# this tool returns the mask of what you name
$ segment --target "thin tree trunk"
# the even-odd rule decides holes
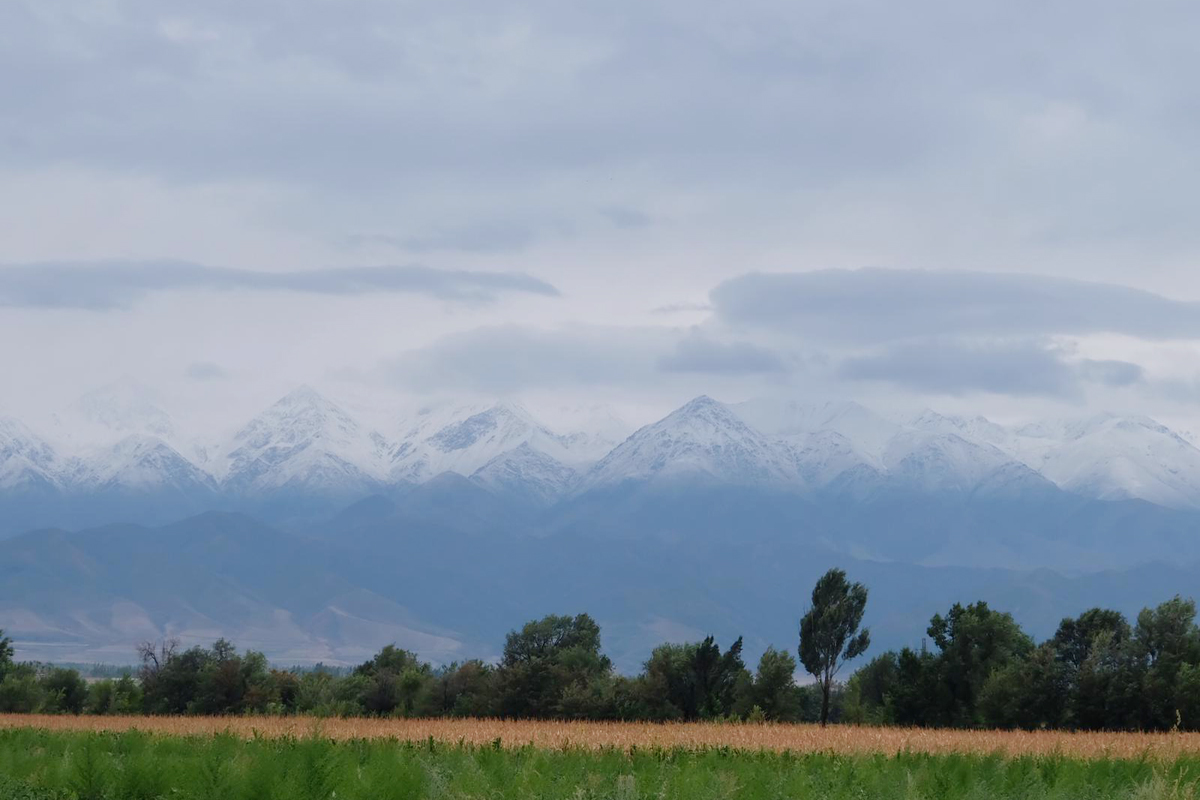
[[[826,680],[822,682],[822,705],[820,721],[821,728],[827,725],[829,710],[831,686],[830,681]]]

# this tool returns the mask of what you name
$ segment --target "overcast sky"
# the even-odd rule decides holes
[[[1200,47],[1200,7],[1191,0],[1120,1],[746,0],[742,2],[486,0],[287,2],[283,0],[8,0],[0,6],[0,411],[33,416],[123,375],[148,383],[184,413],[231,425],[299,382],[382,407],[449,397],[513,396],[535,404],[595,402],[664,411],[703,391],[726,401],[758,396],[841,397],[1013,417],[1115,410],[1185,420],[1200,418]]]

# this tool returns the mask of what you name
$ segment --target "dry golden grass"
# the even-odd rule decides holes
[[[855,754],[892,754],[900,752],[1001,754],[1010,756],[1059,754],[1079,758],[1174,758],[1181,755],[1200,755],[1200,733],[1093,733],[972,731],[832,726],[823,730],[816,725],[758,724],[659,724],[513,721],[468,719],[401,720],[369,719],[318,719],[302,717],[115,717],[20,715],[0,715],[0,728],[34,727],[60,731],[120,731],[132,729],[171,735],[209,735],[226,732],[242,736],[319,736],[332,739],[381,738],[420,741],[430,739],[451,743],[489,744],[499,739],[504,746],[532,745],[545,748],[583,747],[652,748],[729,746],[736,749]]]

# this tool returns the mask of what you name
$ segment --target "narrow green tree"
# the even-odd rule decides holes
[[[12,659],[14,652],[11,639],[5,635],[3,629],[0,629],[0,678],[1,680],[12,665]]]
[[[830,570],[818,580],[813,590],[811,606],[801,619],[799,653],[800,659],[807,671],[815,677],[821,689],[822,699],[820,722],[823,726],[828,722],[830,699],[835,677],[846,662],[863,654],[870,645],[869,629],[860,629],[869,591],[860,583],[849,583],[843,570],[834,568]]]

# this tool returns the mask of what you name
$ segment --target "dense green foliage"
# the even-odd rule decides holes
[[[1200,759],[1159,764],[1144,760],[1075,761],[1063,758],[1005,758],[975,755],[846,756],[732,751],[728,749],[619,751],[518,749],[379,740],[336,743],[322,738],[237,740],[231,737],[160,737],[134,733],[96,735],[13,730],[0,732],[0,800],[153,800],[170,797],[186,800],[284,800],[465,798],[622,799],[703,800],[707,798],[808,798],[826,800],[873,798],[1072,800],[1116,798],[1195,798]]]
[[[724,653],[712,637],[691,644],[665,644],[654,650],[641,676],[618,676],[601,650],[600,627],[586,613],[573,617],[549,615],[508,634],[501,661],[495,665],[476,660],[435,668],[408,651],[390,646],[351,671],[271,669],[262,653],[240,652],[223,639],[209,648],[195,647],[181,651],[171,642],[140,647],[143,663],[136,676],[85,682],[75,670],[32,664],[10,664],[0,675],[0,712],[120,714],[308,714],[320,716],[465,716],[546,719],[698,720],[752,717],[780,721],[815,721],[820,702],[817,688],[795,685],[796,659],[773,649],[764,654],[754,674],[742,663],[740,638]]]
[[[1064,619],[1053,638],[1037,646],[1006,613],[995,611],[983,603],[953,607],[945,617],[935,615],[928,630],[937,652],[905,650],[880,654],[855,674],[847,687],[848,716],[853,720],[906,725],[1155,730],[1200,728],[1200,630],[1195,623],[1196,603],[1176,597],[1154,608],[1141,611],[1133,627],[1118,612],[1094,608],[1075,618]]]

